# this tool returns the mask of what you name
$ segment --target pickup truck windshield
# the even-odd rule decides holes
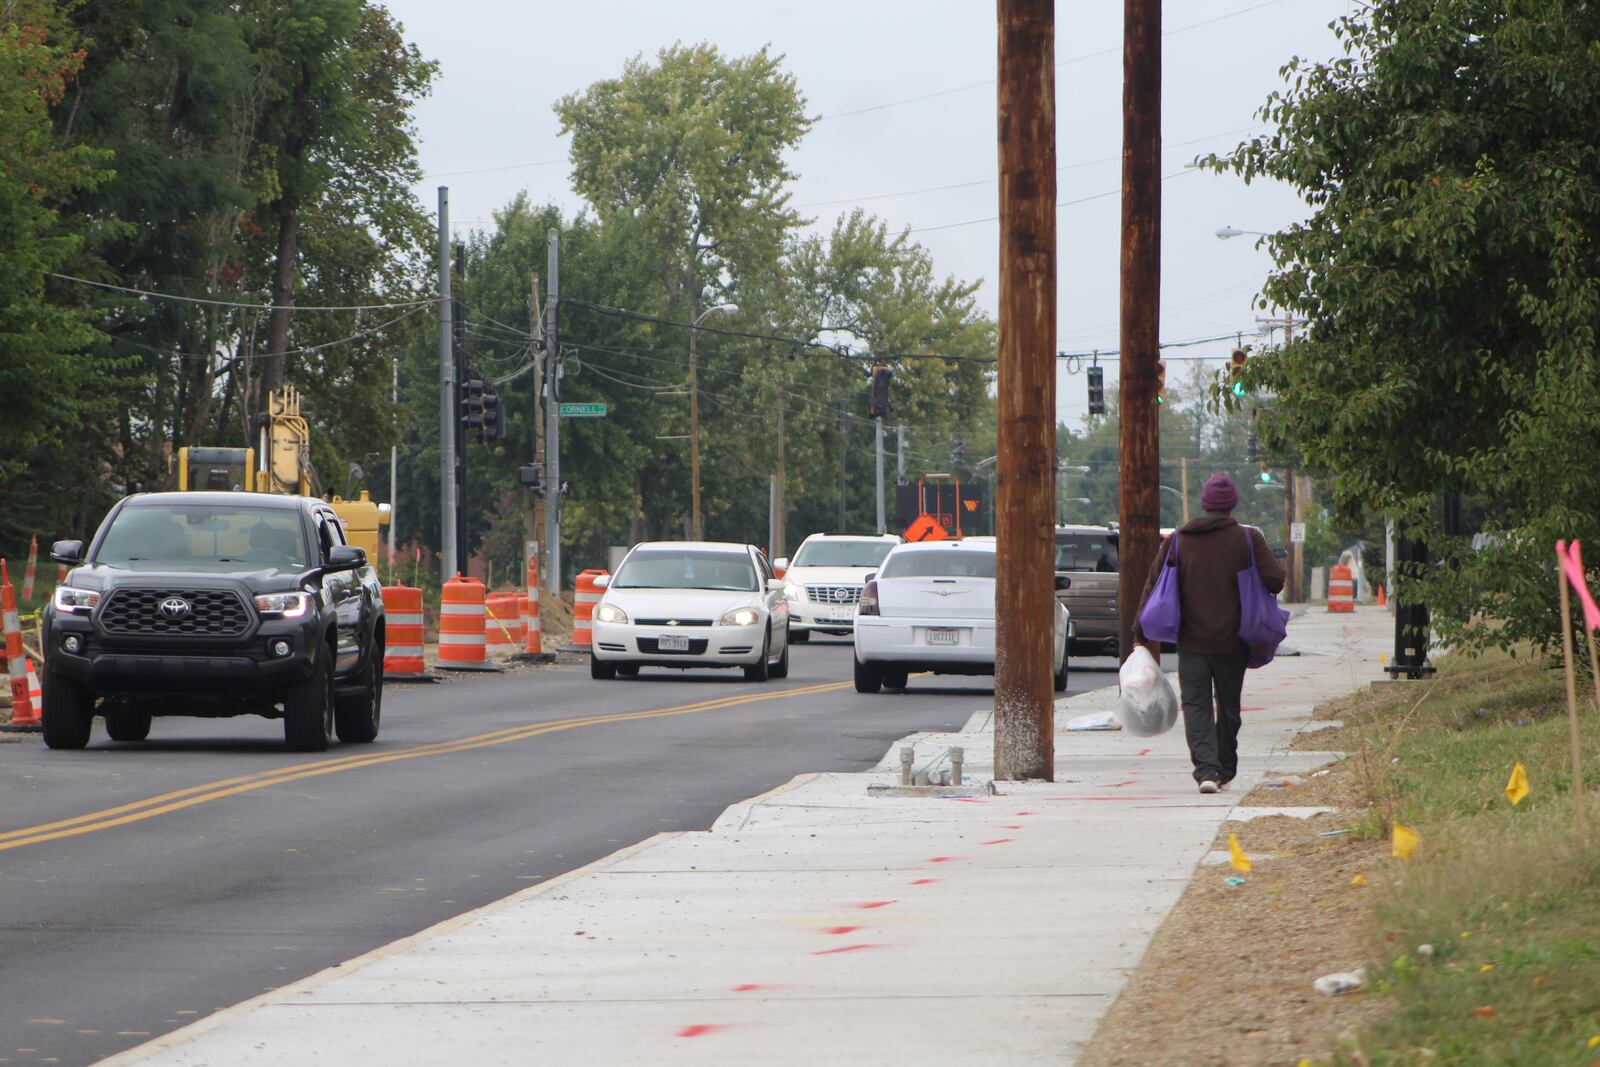
[[[303,569],[308,565],[299,512],[290,509],[237,507],[222,508],[199,505],[151,505],[125,507],[119,512],[95,554],[95,563],[138,570],[214,565],[225,567],[252,564],[283,569]]]
[[[813,540],[805,543],[791,564],[796,567],[820,567],[873,568],[879,565],[896,542],[890,541],[847,541]]]
[[[634,552],[611,583],[611,588],[664,589],[708,589],[726,591],[754,591],[758,589],[756,571],[747,555],[724,552],[655,550]]]
[[[1091,572],[1114,573],[1118,571],[1118,555],[1116,542],[1106,536],[1088,533],[1057,534],[1055,570],[1059,572]]]
[[[996,574],[996,554],[991,551],[952,549],[902,552],[889,558],[877,576],[883,579],[914,577],[972,577],[994,579]]]

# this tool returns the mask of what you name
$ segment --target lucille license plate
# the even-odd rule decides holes
[[[957,645],[959,641],[959,631],[952,628],[929,628],[926,632],[926,643],[930,645]]]
[[[688,635],[678,635],[663,635],[658,638],[658,648],[662,651],[688,651],[689,645]]]

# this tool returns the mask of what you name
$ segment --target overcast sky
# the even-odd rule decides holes
[[[806,3],[630,0],[566,5],[508,0],[385,0],[415,44],[441,67],[433,95],[417,107],[425,181],[417,192],[431,208],[439,184],[449,185],[453,228],[483,227],[519,191],[578,210],[552,104],[559,97],[620,73],[627,58],[679,42],[708,41],[737,56],[770,44],[799,82],[817,124],[791,157],[795,204],[825,233],[837,217],[860,205],[929,247],[939,273],[983,281],[979,302],[993,314],[997,305],[998,257],[995,110],[996,6],[979,0],[814,0]],[[1198,153],[1224,153],[1261,126],[1254,115],[1269,93],[1282,85],[1279,69],[1293,55],[1322,60],[1339,53],[1328,23],[1349,10],[1351,0],[1169,0],[1164,7],[1162,341],[1173,342],[1258,328],[1251,302],[1270,263],[1251,237],[1217,240],[1221,225],[1270,232],[1306,215],[1304,205],[1287,189],[1185,168]],[[1073,352],[1117,347],[1122,5],[1114,0],[1065,0],[1057,5],[1059,232],[1058,348]],[[1075,425],[1085,406],[1084,376],[1060,367],[1058,413]],[[1168,353],[1226,358],[1231,340]],[[1183,364],[1169,363],[1169,378],[1185,377]]]

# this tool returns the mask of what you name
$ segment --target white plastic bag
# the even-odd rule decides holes
[[[1121,724],[1116,720],[1113,711],[1101,711],[1080,715],[1069,720],[1065,728],[1069,732],[1102,731],[1113,731],[1122,729]]]
[[[1123,664],[1119,672],[1120,694],[1117,715],[1124,729],[1135,736],[1146,737],[1163,733],[1173,726],[1178,716],[1179,706],[1177,697],[1155,659],[1144,646],[1138,645]]]

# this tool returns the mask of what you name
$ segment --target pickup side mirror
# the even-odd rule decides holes
[[[52,560],[62,564],[73,565],[82,562],[83,557],[84,543],[80,540],[61,540],[54,542],[51,551]]]
[[[1067,575],[1058,573],[1055,577],[1055,583],[1054,588],[1058,591],[1062,591],[1070,588],[1072,584],[1072,579]]]
[[[611,575],[603,574],[594,577],[592,580],[593,587],[597,589],[604,589],[609,587],[611,580]]]
[[[324,573],[334,573],[355,570],[367,565],[368,560],[364,548],[347,545],[337,545],[330,550],[328,562],[323,568]]]

